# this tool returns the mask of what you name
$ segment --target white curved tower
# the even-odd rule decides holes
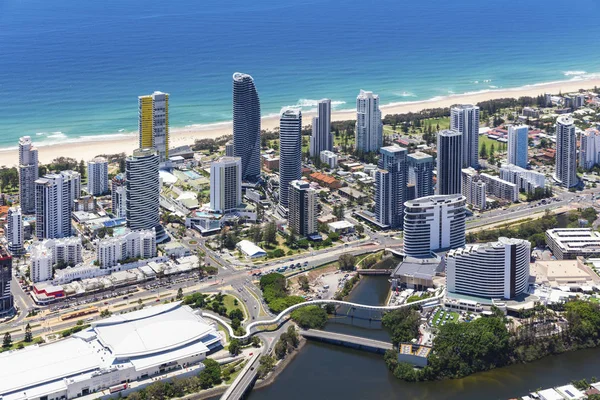
[[[261,120],[260,101],[254,83],[253,78],[247,74],[237,72],[233,74],[233,155],[242,159],[242,179],[245,181],[256,181],[260,176],[260,142]]]
[[[526,240],[501,237],[497,242],[471,245],[467,247],[449,251],[446,257],[446,275],[448,292],[487,298],[501,298],[510,299],[527,292],[530,267],[530,242]]]
[[[561,187],[569,188],[577,185],[578,181],[576,173],[577,141],[575,130],[575,126],[572,117],[568,116],[559,116],[556,122],[556,145],[555,168],[555,173],[554,177]]]
[[[419,258],[430,258],[432,252],[463,247],[465,243],[465,211],[466,197],[459,195],[429,196],[405,202],[404,215],[404,251],[407,256]]]
[[[155,229],[158,244],[166,239],[166,235],[160,223],[159,205],[160,199],[159,160],[159,154],[157,150],[153,148],[146,148],[134,150],[133,155],[126,159],[126,211],[127,227],[134,231],[146,229]]]
[[[280,121],[280,162],[279,171],[280,175],[279,194],[279,205],[287,210],[289,203],[289,198],[288,194],[290,189],[289,184],[293,181],[301,178],[302,138],[301,134],[302,122],[302,112],[298,109],[286,108],[282,110]]]

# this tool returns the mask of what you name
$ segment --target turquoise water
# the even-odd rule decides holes
[[[380,93],[382,104],[424,100],[453,94],[588,77],[600,71],[597,50],[600,46],[599,1],[593,0],[566,2],[562,0],[494,1],[468,0],[381,0],[368,2],[353,0],[307,0],[300,2],[273,0],[248,1],[182,0],[105,0],[100,2],[73,0],[0,0],[0,147],[14,147],[19,135],[33,135],[37,143],[52,143],[94,136],[123,134],[137,130],[137,96],[159,90],[171,93],[170,119],[173,127],[217,123],[231,120],[231,76],[235,70],[253,74],[260,95],[264,116],[278,112],[283,105],[301,105],[305,111],[314,108],[316,99],[330,97],[336,109],[351,109],[360,88]]]

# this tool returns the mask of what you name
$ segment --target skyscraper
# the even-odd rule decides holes
[[[288,209],[288,201],[289,183],[293,181],[301,178],[302,140],[301,134],[302,122],[302,112],[298,109],[287,108],[282,110],[280,120],[280,152],[279,171],[280,175],[279,184],[279,205],[285,209]]]
[[[111,184],[111,199],[112,211],[114,215],[118,218],[126,218],[126,177],[124,173],[120,173],[113,178]]]
[[[0,316],[8,315],[14,312],[14,303],[11,291],[12,271],[12,258],[5,248],[0,245]]]
[[[478,106],[468,105],[458,105],[451,108],[450,129],[458,131],[462,134],[462,168],[471,167],[478,169],[479,165],[479,150],[478,146],[479,140],[479,114],[480,110]]]
[[[320,157],[321,152],[326,150],[331,151],[333,150],[333,137],[331,133],[331,99],[323,99],[318,102],[317,117],[314,117],[312,121],[312,134],[310,138],[310,144],[309,148],[310,152],[310,157]]]
[[[462,135],[460,132],[453,130],[443,130],[438,133],[437,144],[437,175],[436,194],[442,195],[461,194],[461,189],[462,149],[463,144]]]
[[[316,191],[312,189],[307,181],[299,180],[295,180],[289,183],[289,204],[288,221],[289,229],[301,236],[307,236],[313,233],[317,232],[317,198]]]
[[[415,185],[415,198],[430,196],[434,194],[433,185],[433,173],[434,165],[432,156],[422,152],[416,152],[408,155],[408,183]]]
[[[104,194],[108,192],[108,163],[106,159],[102,157],[97,157],[92,160],[88,162],[87,168],[88,180],[88,193],[93,196],[96,196]]]
[[[369,91],[363,91],[362,89],[357,97],[357,119],[355,133],[356,150],[363,153],[376,152],[383,146],[383,126],[381,116],[381,112],[379,108],[379,96]]]
[[[555,168],[555,173],[554,177],[560,186],[568,188],[578,185],[578,181],[576,173],[576,157],[577,155],[575,126],[573,120],[570,116],[559,116],[556,122],[556,145]]]
[[[234,156],[242,159],[242,179],[245,181],[256,181],[260,176],[260,143],[261,120],[260,101],[254,83],[253,78],[249,75],[237,72],[233,74],[233,134]]]
[[[405,202],[404,241],[404,251],[407,256],[419,258],[429,258],[432,252],[449,249],[464,247],[465,243],[465,197],[459,194],[454,195],[430,196]]]
[[[157,91],[152,94],[138,97],[139,115],[138,127],[139,133],[139,148],[155,148],[158,152],[160,164],[166,162],[168,158],[169,142],[169,94]]]
[[[24,136],[19,139],[19,193],[20,205],[23,213],[30,214],[35,212],[35,182],[38,178],[38,151],[32,144],[31,138],[28,136]]]
[[[58,174],[49,174],[35,181],[35,193],[36,234],[37,240],[48,239],[53,239],[67,237],[72,235],[71,217],[71,213],[73,209],[74,200],[79,197],[80,191],[80,176],[77,172],[71,171],[63,171]]]
[[[528,134],[529,128],[525,125],[520,125],[516,126],[510,125],[508,131],[508,163],[516,165],[523,168],[527,168],[528,162]]]
[[[399,229],[403,227],[404,211],[404,203],[406,200],[406,193],[408,166],[407,159],[407,149],[397,146],[387,146],[380,149],[379,169],[376,171],[375,202],[375,216],[377,221],[382,225],[386,225],[393,229]]]
[[[581,133],[580,140],[579,166],[586,170],[590,170],[596,165],[600,165],[600,129],[593,128],[589,128]]]
[[[159,205],[160,197],[159,166],[159,156],[157,150],[153,148],[146,148],[134,150],[133,155],[126,159],[126,211],[127,227],[134,231],[146,229],[155,229],[156,233],[157,243],[164,241],[167,237],[160,223]]]
[[[21,209],[20,207],[12,207],[8,209],[7,220],[7,228],[6,237],[8,244],[8,249],[12,255],[21,255],[23,252],[24,239],[23,224]]]
[[[211,209],[223,213],[236,209],[242,202],[241,183],[242,185],[241,174],[241,159],[238,157],[228,157],[224,156],[211,164],[210,181],[210,201]]]

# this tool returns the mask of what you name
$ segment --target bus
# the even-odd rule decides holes
[[[65,314],[60,317],[62,321],[63,321],[76,318],[95,313],[99,312],[98,311],[97,307],[92,307],[87,308],[75,311]]]

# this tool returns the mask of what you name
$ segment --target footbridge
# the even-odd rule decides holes
[[[204,314],[205,317],[217,321],[227,329],[230,337],[238,339],[243,342],[247,342],[256,332],[256,328],[263,326],[278,325],[294,311],[302,307],[314,305],[320,306],[330,304],[337,306],[347,306],[355,309],[380,312],[391,311],[421,304],[431,303],[444,297],[445,289],[433,297],[409,303],[390,306],[374,306],[338,300],[315,300],[304,302],[291,306],[284,310],[273,319],[258,321],[251,323],[245,327],[245,334],[240,336],[236,335],[229,323],[217,316],[210,314]]]
[[[378,353],[384,353],[388,350],[392,350],[394,346],[390,343],[371,339],[344,334],[319,330],[310,329],[305,331],[301,331],[300,334],[305,338],[352,348]]]
[[[393,271],[393,269],[357,269],[356,272],[360,275],[376,275],[374,276],[381,275],[390,275]]]

